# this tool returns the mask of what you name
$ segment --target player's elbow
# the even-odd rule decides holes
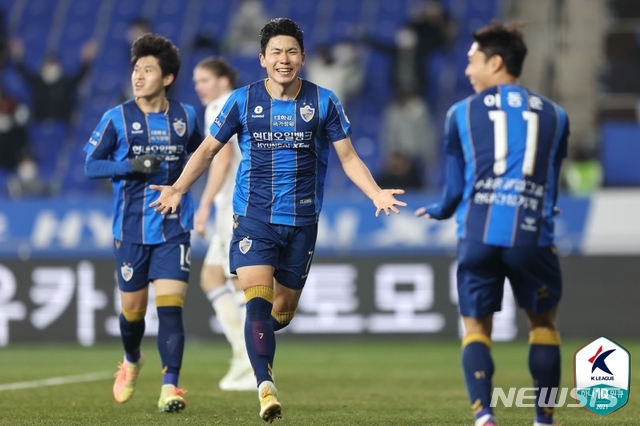
[[[90,162],[91,161],[86,161],[84,165],[84,172],[85,176],[91,179],[96,178],[95,171],[94,163]]]

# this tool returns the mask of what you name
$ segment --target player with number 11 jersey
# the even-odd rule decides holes
[[[434,218],[441,219],[451,216],[457,207],[458,237],[487,244],[507,247],[530,246],[551,246],[554,238],[553,218],[557,196],[557,189],[561,163],[567,154],[568,122],[566,112],[556,104],[518,84],[503,84],[491,87],[452,106],[448,112],[445,125],[446,151],[450,159],[449,169],[457,168],[459,173],[450,173],[447,183],[446,195],[439,207],[428,213]],[[458,207],[459,195],[462,199]]]

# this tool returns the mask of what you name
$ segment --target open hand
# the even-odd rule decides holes
[[[174,213],[181,202],[182,194],[172,186],[166,185],[150,185],[149,188],[160,192],[160,196],[156,201],[152,202],[149,206],[155,209],[156,212],[159,212],[163,215],[170,213]]]
[[[374,197],[373,201],[376,208],[376,216],[377,218],[382,210],[388,216],[390,215],[390,211],[399,214],[400,212],[396,206],[406,206],[406,203],[398,200],[393,195],[399,194],[403,194],[406,192],[401,189],[383,189]]]
[[[425,211],[427,211],[426,207],[419,207],[414,213],[415,216],[418,217],[426,216],[427,218],[431,218],[431,216]]]

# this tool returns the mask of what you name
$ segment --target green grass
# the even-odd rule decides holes
[[[273,425],[472,425],[471,416],[461,373],[459,342],[422,339],[383,339],[350,341],[343,338],[316,341],[279,338],[275,371],[284,417]],[[160,387],[160,365],[153,340],[145,340],[143,348],[147,356],[147,362],[140,376],[135,396],[122,406],[114,402],[111,395],[112,377],[90,382],[0,392],[0,425],[258,425],[265,424],[258,416],[259,407],[256,392],[221,392],[216,385],[225,372],[230,351],[226,342],[216,339],[213,343],[191,344],[186,349],[180,385],[188,390],[186,411],[179,414],[157,413],[156,405]],[[89,348],[67,345],[14,345],[0,349],[0,384],[100,372],[113,373],[121,353],[119,345],[101,345]],[[640,352],[640,342],[618,341],[632,354],[632,379],[630,399],[627,406],[603,418],[580,408],[559,408],[555,414],[563,426],[610,425],[640,425],[640,395],[634,392],[639,388],[640,372],[636,358]],[[527,342],[495,343],[493,353],[497,369],[493,385],[505,387],[531,387],[526,364]],[[499,408],[495,410],[501,425],[532,425],[533,408]],[[563,386],[573,387],[572,366],[573,352],[586,342],[570,341],[563,344]]]

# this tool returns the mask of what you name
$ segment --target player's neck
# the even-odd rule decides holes
[[[152,113],[165,113],[168,111],[169,103],[167,99],[163,96],[159,97],[152,97],[154,98],[140,97],[136,98],[135,101],[138,106],[143,112],[147,114]]]
[[[518,78],[515,77],[508,74],[505,74],[500,76],[495,80],[494,85],[496,86],[500,85],[515,84],[519,84]]]
[[[302,80],[299,78],[286,85],[284,85],[277,83],[271,79],[267,77],[265,84],[266,89],[269,94],[273,99],[286,100],[290,100],[295,99],[299,92],[301,88],[302,84]]]

